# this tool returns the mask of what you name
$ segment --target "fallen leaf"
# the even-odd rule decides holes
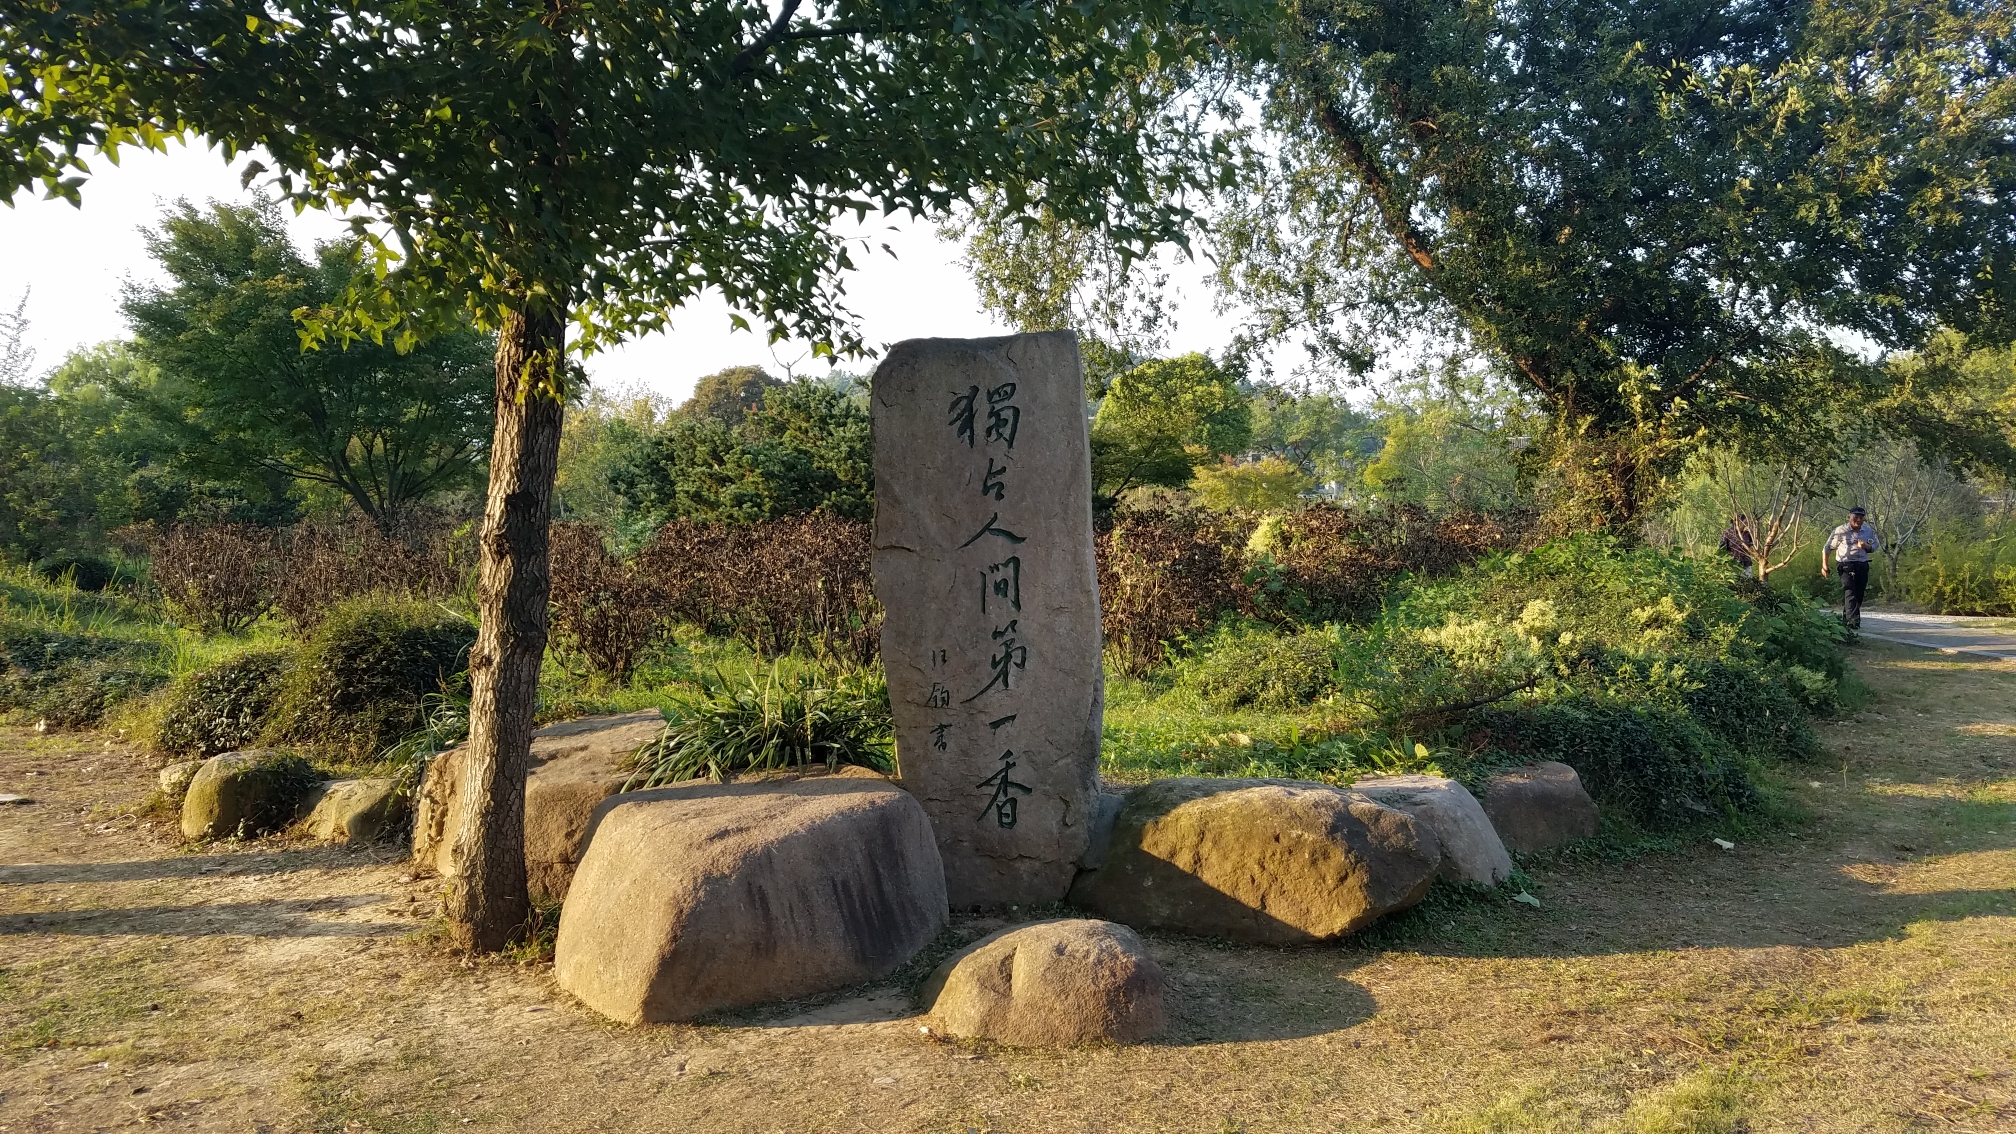
[[[1541,907],[1541,901],[1528,892],[1523,891],[1513,897],[1513,901],[1524,903],[1537,908]]]

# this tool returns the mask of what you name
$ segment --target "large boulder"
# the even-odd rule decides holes
[[[1548,761],[1502,771],[1489,778],[1481,805],[1506,847],[1521,854],[1548,849],[1574,840],[1594,836],[1598,830],[1598,811],[1573,768],[1563,763]]]
[[[1434,877],[1442,856],[1435,831],[1411,816],[1344,789],[1292,780],[1177,778],[1156,781],[1131,791],[1118,815],[1102,867],[1081,874],[1070,893],[1073,903],[1125,924],[1270,944],[1302,943],[1334,939],[1422,899]]]
[[[907,792],[871,773],[819,776],[787,781],[686,785],[618,795],[597,809],[592,836],[566,897],[556,941],[555,974],[561,986],[601,1013],[626,1023],[684,1020],[714,1010],[815,994],[882,976],[904,962],[938,933],[948,917],[944,869],[926,812]]]
[[[406,800],[397,792],[395,782],[389,778],[322,781],[300,805],[305,816],[300,825],[306,833],[321,841],[339,843],[362,843],[375,841],[395,832],[406,814]]]
[[[249,749],[224,754],[205,760],[191,779],[183,799],[181,827],[184,837],[192,840],[261,834],[282,828],[295,816],[299,802],[319,780],[301,757],[273,749]]]
[[[1510,856],[1482,806],[1468,790],[1452,779],[1428,775],[1412,774],[1360,779],[1351,788],[1381,804],[1406,812],[1435,831],[1443,853],[1438,875],[1448,881],[1493,886],[1509,877],[1512,869]]]
[[[546,726],[534,732],[525,801],[525,849],[528,886],[535,901],[563,900],[584,848],[588,825],[596,807],[619,790],[627,776],[624,765],[641,747],[657,738],[665,725],[663,715],[656,709],[623,714],[582,718]],[[413,856],[415,863],[433,869],[445,877],[453,874],[454,814],[461,790],[465,748],[459,747],[439,755],[430,764],[416,804]]]
[[[952,1036],[984,1038],[1021,1046],[1059,1046],[1102,1040],[1120,1043],[1138,1042],[1166,1027],[1163,974],[1133,929],[1109,921],[1068,919],[1041,922],[998,932],[962,950],[944,963],[926,983],[920,995],[938,1029]]]

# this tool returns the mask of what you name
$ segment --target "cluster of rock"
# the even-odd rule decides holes
[[[632,1023],[687,1020],[712,1011],[812,995],[878,978],[910,960],[945,928],[949,914],[945,871],[933,825],[912,793],[868,770],[619,793],[622,763],[659,726],[655,713],[578,720],[540,731],[526,806],[527,871],[543,894],[564,899],[554,965],[560,985],[609,1018]],[[1271,944],[1333,941],[1420,900],[1434,879],[1490,886],[1510,876],[1509,843],[1523,851],[1594,833],[1595,811],[1570,768],[1544,764],[1499,775],[1480,801],[1454,780],[1422,775],[1367,779],[1350,789],[1292,781],[1174,778],[1100,796],[1070,900],[1106,920],[1052,921],[1006,930],[973,944],[944,963],[923,988],[932,1019],[943,1033],[1030,1045],[1139,1040],[1163,1027],[1162,974],[1131,926]],[[438,758],[420,794],[415,860],[448,873],[449,820],[458,797],[456,753]]]
[[[170,764],[159,771],[159,783],[164,796],[181,798],[181,829],[185,839],[200,840],[262,834],[290,827],[310,837],[330,843],[368,843],[403,833],[408,806],[390,777],[316,781],[291,774],[292,757],[275,749],[249,749],[224,754],[204,760]]]

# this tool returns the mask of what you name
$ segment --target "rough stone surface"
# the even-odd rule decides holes
[[[1512,866],[1508,852],[1479,802],[1465,787],[1450,778],[1411,774],[1361,779],[1351,789],[1386,806],[1406,812],[1433,829],[1443,850],[1439,876],[1444,880],[1490,886],[1509,878]]]
[[[1125,1043],[1146,1039],[1166,1027],[1163,973],[1134,931],[1115,922],[1067,918],[998,931],[947,959],[924,986],[921,997],[938,1029],[953,1036],[985,1038],[1019,1046],[1058,1046],[1102,1040]]]
[[[1531,853],[1597,834],[1598,811],[1573,768],[1563,763],[1548,761],[1500,772],[1488,779],[1482,805],[1502,841],[1512,852]]]
[[[1067,892],[1087,844],[1095,797],[1103,704],[1100,621],[1090,507],[1089,448],[1076,336],[1054,332],[977,340],[927,339],[898,343],[875,372],[872,405],[876,482],[875,573],[877,593],[887,612],[881,640],[904,779],[933,820],[954,907],[1054,902]]]
[[[202,765],[203,761],[186,761],[167,765],[159,770],[158,779],[160,790],[169,797],[178,797],[184,794]]]
[[[1103,916],[1138,927],[1167,929],[1266,944],[1290,944],[1334,939],[1420,900],[1433,880],[1441,858],[1439,842],[1431,827],[1357,793],[1325,785],[1290,781],[1181,778],[1159,780],[1127,793],[1103,866],[1080,875],[1071,892],[1071,901]]]
[[[396,793],[394,781],[388,777],[322,781],[304,800],[300,808],[306,814],[300,825],[306,833],[319,840],[338,843],[362,843],[375,841],[398,831],[407,811],[406,801]]]
[[[624,714],[582,718],[546,726],[534,732],[526,792],[525,841],[528,884],[535,901],[562,900],[584,849],[588,822],[598,804],[618,791],[628,774],[618,769],[641,747],[658,736],[665,722],[657,709]],[[413,859],[447,877],[452,874],[453,815],[461,789],[462,747],[441,754],[431,763],[416,805]]]
[[[1095,870],[1102,866],[1109,849],[1118,815],[1126,800],[1124,793],[1102,790],[1095,796],[1093,817],[1086,850],[1081,857],[1080,869]]]
[[[272,749],[251,749],[223,754],[203,761],[184,794],[180,826],[185,839],[221,838],[241,834],[255,834],[284,825],[294,812],[300,794],[308,785],[297,786],[267,772],[273,762],[284,758],[284,754]]]
[[[882,976],[908,959],[939,932],[947,920],[944,873],[926,814],[910,794],[879,778],[823,776],[780,782],[688,785],[623,794],[598,807],[591,839],[563,906],[556,945],[555,972],[559,984],[598,1012],[627,1023],[683,1020],[716,1009],[809,995]]]

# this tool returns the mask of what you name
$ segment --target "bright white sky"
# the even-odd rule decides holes
[[[95,175],[83,188],[83,209],[22,194],[10,209],[0,208],[0,307],[10,314],[26,290],[27,314],[38,371],[54,368],[70,350],[127,334],[118,306],[122,281],[160,279],[140,236],[176,198],[246,203],[257,191],[240,189],[238,175],[217,150],[172,145],[167,154],[125,150],[117,168],[102,158],[89,159]],[[938,240],[931,225],[900,218],[879,222],[872,219],[866,229],[875,251],[855,253],[860,266],[846,281],[849,300],[869,344],[883,345],[914,337],[999,335],[1008,329],[980,309],[971,279],[957,264],[958,247]],[[725,305],[717,297],[676,313],[673,330],[637,340],[587,361],[592,381],[606,389],[641,386],[682,401],[700,377],[732,365],[759,364],[777,374],[823,375],[826,363],[812,360],[804,344],[780,343],[773,349],[757,334],[732,330]],[[1171,353],[1219,350],[1230,335],[1230,321],[1214,313],[1201,261],[1175,264],[1176,329],[1168,346]],[[289,220],[302,248],[340,234],[342,226],[325,214],[310,212]],[[897,253],[895,259],[879,249],[885,242]]]

